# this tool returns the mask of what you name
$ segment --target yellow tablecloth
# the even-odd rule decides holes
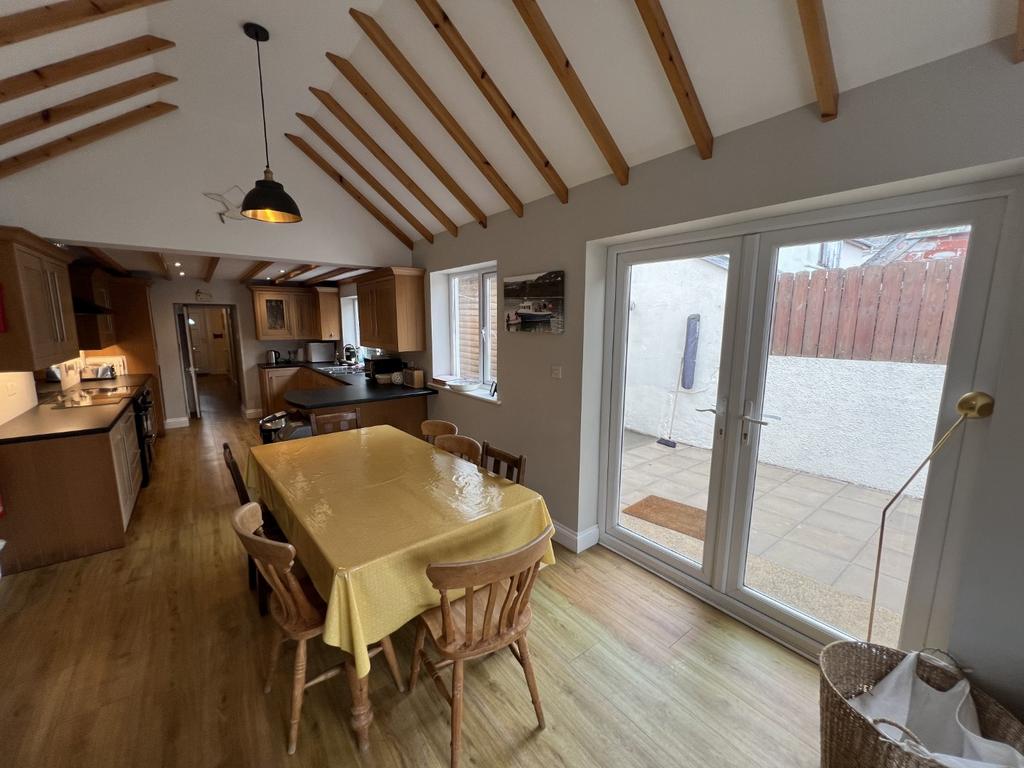
[[[551,523],[543,497],[530,489],[496,477],[421,440],[388,425],[252,447],[245,477],[251,493],[271,510],[328,606],[323,640],[353,654],[360,678],[370,671],[367,645],[381,639],[438,602],[438,597],[424,571],[429,563],[471,560],[510,551],[532,540]],[[544,562],[555,562],[550,548]]]

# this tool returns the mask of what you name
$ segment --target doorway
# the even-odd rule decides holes
[[[865,637],[881,509],[929,450],[935,434],[953,422],[956,397],[972,388],[981,360],[985,312],[992,293],[1005,198],[940,205],[910,198],[868,205],[734,228],[728,237],[690,237],[617,247],[608,257],[615,327],[607,342],[611,365],[605,416],[609,439],[601,541],[793,645],[810,651],[833,639]],[[950,512],[960,470],[961,435],[908,490],[889,517],[882,561],[874,640],[893,645],[918,645],[942,632],[935,608],[942,557],[952,525]]]
[[[182,304],[175,307],[186,404],[191,418],[196,419],[212,414],[237,415],[243,407],[244,395],[235,310],[234,305],[204,305]]]

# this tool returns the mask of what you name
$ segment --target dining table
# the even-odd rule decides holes
[[[273,515],[326,606],[323,641],[344,651],[352,697],[351,723],[360,750],[368,749],[372,708],[369,698],[370,657],[368,647],[439,604],[439,595],[426,576],[426,567],[433,563],[470,561],[509,552],[533,540],[552,523],[542,495],[439,449],[424,440],[390,426],[381,425],[250,447],[245,479],[253,500],[262,503]],[[543,562],[555,562],[551,544]]]

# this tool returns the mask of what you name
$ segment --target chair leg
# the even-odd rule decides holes
[[[285,641],[285,637],[281,628],[275,624],[273,634],[266,680],[264,690],[265,693],[269,693],[272,686],[273,676],[275,672],[279,658],[281,647]]]
[[[405,692],[405,687],[398,664],[397,658],[394,649],[390,636],[386,636],[380,640],[383,653],[399,692]]]
[[[261,574],[257,573],[257,579],[256,592],[259,614],[262,616],[266,616],[268,612],[268,603],[270,590],[269,585]]]
[[[451,768],[458,768],[461,754],[461,730],[463,707],[464,681],[464,661],[460,659],[453,662],[453,670],[451,713]]]
[[[255,590],[258,582],[257,581],[259,573],[251,556],[247,556],[247,565],[249,589],[251,590]]]
[[[537,686],[534,671],[529,653],[528,645],[525,633],[517,642],[526,679],[534,706],[538,722],[539,728],[544,730],[545,722]]]
[[[411,671],[409,685],[410,693],[415,687],[418,679],[421,662],[421,655],[423,651],[427,627],[421,622],[418,622],[417,631],[413,650]]]
[[[306,673],[307,643],[306,639],[300,639],[297,644],[295,660],[292,695],[291,714],[288,747],[288,754],[294,754],[296,750],[297,740],[304,692]]]

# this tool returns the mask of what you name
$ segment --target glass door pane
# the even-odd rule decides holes
[[[716,412],[724,413],[724,395],[727,391],[721,369],[730,279],[730,254],[713,254],[631,264],[628,276],[628,292],[623,310],[626,315],[625,372],[622,394],[622,442],[618,524],[623,529],[703,570],[711,550],[705,546],[714,534],[721,458],[716,456],[722,434]]]
[[[790,245],[777,249],[767,354],[760,407],[750,407],[764,424],[746,423],[756,460],[743,584],[766,598],[847,635],[865,637],[882,507],[929,451],[934,437],[971,229],[968,225],[940,228]],[[882,561],[874,641],[897,645],[927,476],[923,472],[889,515]]]

